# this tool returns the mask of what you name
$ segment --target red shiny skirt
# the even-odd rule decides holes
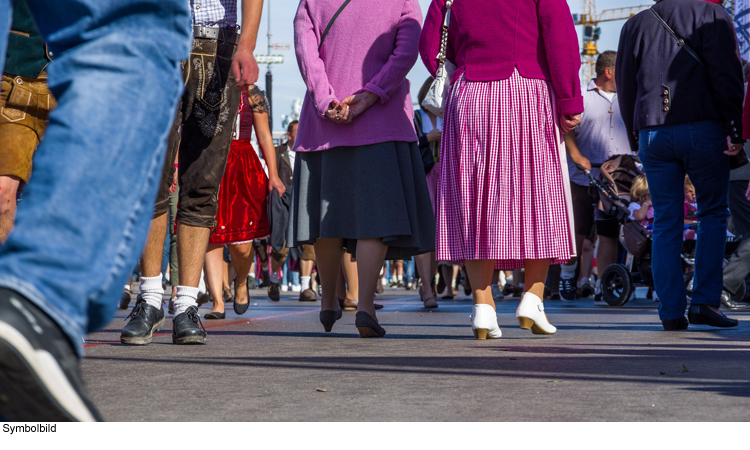
[[[267,203],[268,179],[260,161],[249,139],[232,141],[225,170],[218,195],[218,209],[216,220],[217,224],[208,243],[218,245],[245,243],[271,234],[267,213]]]

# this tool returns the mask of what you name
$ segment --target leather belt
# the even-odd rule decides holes
[[[236,44],[238,36],[236,29],[233,27],[225,27],[221,28],[217,27],[193,26],[193,34],[194,38],[199,38],[217,40],[223,41],[229,43]]]

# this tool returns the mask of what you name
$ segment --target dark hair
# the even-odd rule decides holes
[[[615,69],[616,57],[617,53],[614,51],[606,51],[600,54],[596,62],[596,77],[601,76],[604,72],[606,68]]]
[[[418,94],[418,103],[421,109],[421,107],[422,103],[426,97],[427,94],[431,85],[434,80],[434,78],[430,76],[425,81],[420,90]]]
[[[298,120],[294,120],[290,122],[287,128],[287,133],[290,134],[291,134],[295,125],[298,125],[299,121]]]

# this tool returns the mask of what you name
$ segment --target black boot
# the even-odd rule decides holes
[[[194,306],[190,306],[187,311],[176,316],[173,320],[173,343],[179,345],[202,344],[206,344],[206,333],[198,314],[198,309]]]
[[[16,422],[101,421],[101,417],[88,396],[80,369],[80,361],[69,338],[55,322],[30,301],[12,290],[0,289],[0,415],[6,420]]]
[[[152,340],[153,333],[159,331],[162,327],[165,321],[163,306],[160,305],[158,309],[150,305],[143,299],[141,295],[138,295],[136,305],[126,319],[130,318],[130,320],[121,333],[121,343],[128,345],[148,345]]]

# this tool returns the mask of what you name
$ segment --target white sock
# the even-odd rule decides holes
[[[140,292],[142,297],[146,303],[155,308],[160,309],[162,304],[162,300],[164,292],[162,285],[162,274],[154,277],[141,277],[140,288]]]
[[[311,280],[311,276],[301,276],[300,279],[301,290],[303,291],[305,290],[310,289]]]
[[[279,282],[279,277],[278,272],[275,272],[275,271],[271,273],[270,278],[270,282],[274,284],[278,284]]]
[[[197,307],[197,297],[199,294],[199,288],[195,287],[181,286],[177,286],[177,291],[174,306],[175,316],[185,313],[190,306],[194,306]]]
[[[576,261],[573,265],[561,265],[561,279],[571,279],[575,277],[575,272],[577,268],[578,264]]]

